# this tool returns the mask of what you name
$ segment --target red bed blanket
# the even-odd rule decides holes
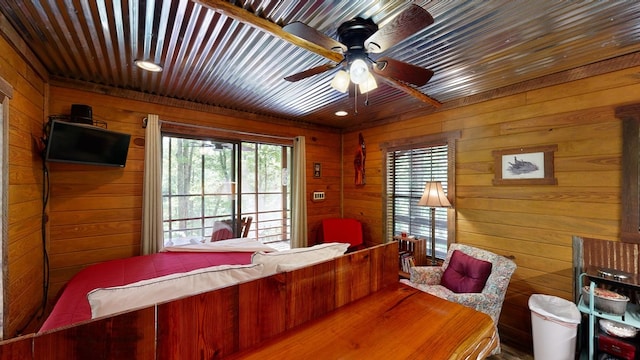
[[[91,319],[91,310],[86,294],[93,289],[125,285],[139,281],[176,273],[186,272],[202,268],[220,265],[238,265],[251,263],[252,252],[163,252],[154,254],[110,261],[90,266],[82,270],[71,279],[65,286],[51,313],[41,328],[40,332],[74,324],[83,321]]]

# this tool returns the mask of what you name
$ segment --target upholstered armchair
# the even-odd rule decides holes
[[[401,280],[401,282],[441,298],[458,303],[489,315],[497,326],[505,294],[512,275],[516,268],[516,264],[511,260],[491,252],[466,245],[454,243],[450,245],[447,255],[442,266],[429,266],[411,267],[410,272],[410,279]],[[455,249],[475,259],[482,260],[491,264],[486,282],[479,292],[455,292],[441,284],[444,272],[449,266]],[[463,278],[456,278],[458,284],[467,281]],[[494,354],[501,352],[499,342]]]

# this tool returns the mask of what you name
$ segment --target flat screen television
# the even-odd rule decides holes
[[[120,167],[125,167],[131,135],[112,131],[91,125],[55,120],[51,120],[45,152],[45,161]]]

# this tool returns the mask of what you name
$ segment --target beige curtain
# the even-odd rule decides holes
[[[163,249],[164,243],[163,236],[162,215],[161,150],[161,137],[160,124],[158,115],[153,114],[149,114],[147,120],[145,135],[144,179],[143,186],[143,207],[141,253],[144,255],[155,253]]]
[[[306,171],[305,136],[299,136],[294,139],[293,156],[292,192],[292,212],[291,239],[290,244],[292,248],[306,247],[308,243],[307,238],[307,213],[306,190]]]

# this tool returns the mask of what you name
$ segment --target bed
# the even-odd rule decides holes
[[[51,313],[41,327],[40,332],[71,325],[91,319],[93,314],[86,294],[97,288],[106,288],[127,285],[146,280],[178,273],[184,273],[199,269],[222,265],[238,265],[249,264],[253,253],[259,251],[276,251],[272,248],[264,245],[252,239],[239,238],[208,243],[166,247],[164,252],[148,255],[108,261],[87,267],[74,276],[61,291]]]
[[[270,265],[277,272],[248,281],[193,295],[49,330],[0,343],[0,354],[14,358],[55,359],[80,359],[98,357],[104,359],[231,359],[253,354],[260,359],[263,350],[270,354],[275,350],[279,359],[295,359],[312,347],[333,358],[362,358],[360,354],[384,353],[404,345],[416,351],[400,356],[409,358],[456,359],[482,359],[495,347],[495,328],[490,316],[399,284],[397,270],[398,252],[397,243],[393,242],[349,253],[311,264],[299,261],[307,255],[300,254],[314,249],[293,249],[301,253],[258,252],[251,255],[253,263],[257,254],[263,255],[259,266]],[[344,323],[346,331],[354,330],[349,339],[336,332]],[[279,352],[280,342],[292,352]],[[373,318],[376,326],[370,329]]]

